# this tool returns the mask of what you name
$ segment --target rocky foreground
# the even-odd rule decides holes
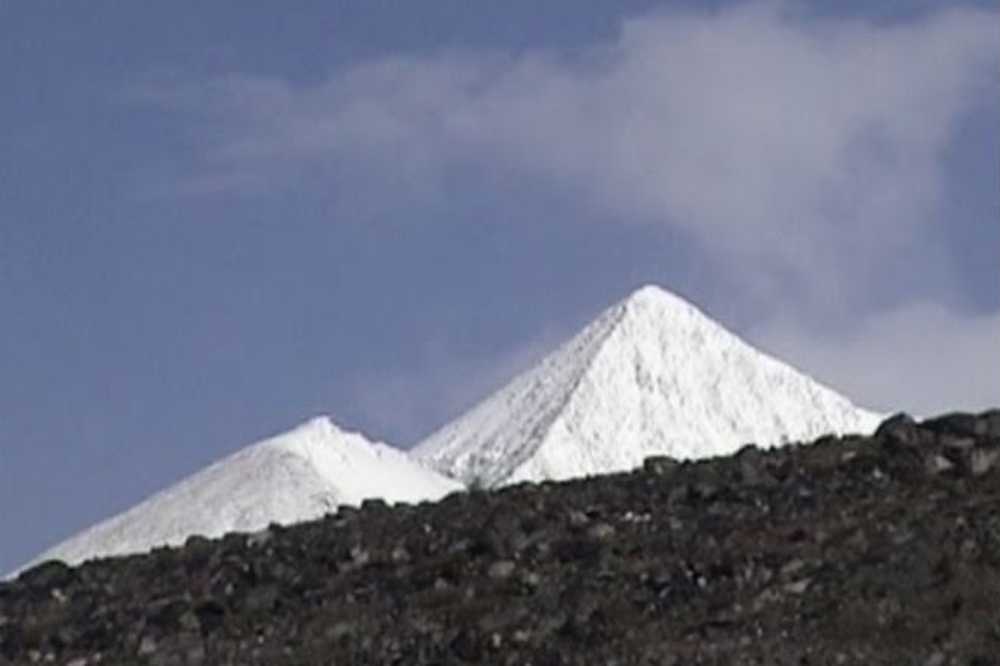
[[[87,563],[77,569],[49,561],[0,586],[0,664],[378,664],[873,664],[1000,665],[1000,409],[978,415],[954,414],[918,424],[903,416],[887,420],[873,437],[824,438],[814,443],[766,451],[749,446],[733,456],[691,463],[655,458],[633,473],[450,495],[439,503],[389,507],[374,501],[310,523],[211,540],[193,538],[182,548]]]

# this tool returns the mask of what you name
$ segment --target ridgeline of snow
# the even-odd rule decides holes
[[[848,400],[783,363],[752,348],[684,300],[657,287],[646,286],[608,310],[552,354],[455,421],[438,430],[412,450],[412,455],[447,475],[469,484],[494,487],[502,484],[593,475],[634,468],[647,456],[661,454],[682,458],[698,458],[731,453],[750,441],[765,446],[812,439],[827,433],[872,432],[882,416],[853,406]]]
[[[257,443],[211,465],[124,512],[86,530],[41,554],[31,564],[54,558],[75,564],[87,559],[145,551],[157,546],[182,544],[190,535],[220,536],[228,532],[254,532],[273,522],[286,524],[316,518],[343,504],[358,504],[365,498],[412,502],[437,499],[468,484],[492,487],[515,482],[570,478],[635,468],[649,455],[697,458],[731,453],[750,441],[764,446],[811,440],[826,433],[870,433],[883,417],[854,406],[848,400],[784,364],[750,347],[685,301],[656,287],[644,287],[614,306],[536,366],[407,453],[341,430],[326,417],[316,418],[288,432]]]
[[[360,434],[342,431],[329,418],[318,417],[290,431],[249,446],[154,495],[129,510],[92,527],[41,554],[34,563],[56,558],[71,564],[94,558],[145,551],[157,546],[182,544],[192,534],[216,537],[232,531],[249,532],[260,530],[273,522],[284,524],[317,518],[343,504],[358,504],[365,498],[381,498],[389,502],[437,499],[463,486],[428,469],[408,457],[406,453],[383,444],[369,442]]]

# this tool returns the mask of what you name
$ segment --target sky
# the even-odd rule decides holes
[[[95,0],[86,3],[0,2],[0,403],[0,571],[10,570],[56,542],[243,446],[324,412],[341,425],[406,449],[462,412],[639,285],[654,283],[688,298],[734,332],[870,408],[923,414],[1000,405],[1000,5],[996,2],[865,1],[617,2],[299,2],[288,5],[234,2],[123,3]]]

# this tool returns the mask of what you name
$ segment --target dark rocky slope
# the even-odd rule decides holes
[[[47,562],[0,586],[0,663],[115,664],[590,664],[925,664],[1000,665],[1000,410],[978,415],[952,415],[918,424],[900,416],[884,423],[875,437],[824,438],[812,444],[765,451],[749,447],[730,457],[685,464],[654,458],[635,473],[453,495],[438,503],[390,508],[373,501],[315,522],[214,541],[193,538],[182,548],[70,567]]]

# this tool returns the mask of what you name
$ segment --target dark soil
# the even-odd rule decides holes
[[[749,446],[733,456],[691,463],[651,458],[640,471],[559,483],[525,484],[496,491],[453,494],[440,502],[391,507],[375,501],[313,522],[213,540],[193,538],[182,548],[91,562],[73,569],[55,561],[43,564],[0,586],[0,663],[111,664],[509,664],[542,666],[560,664],[872,664],[935,666],[1000,664],[1000,409],[979,415],[955,414],[918,424],[902,416],[887,421],[874,437],[823,438],[815,443],[765,451]]]

